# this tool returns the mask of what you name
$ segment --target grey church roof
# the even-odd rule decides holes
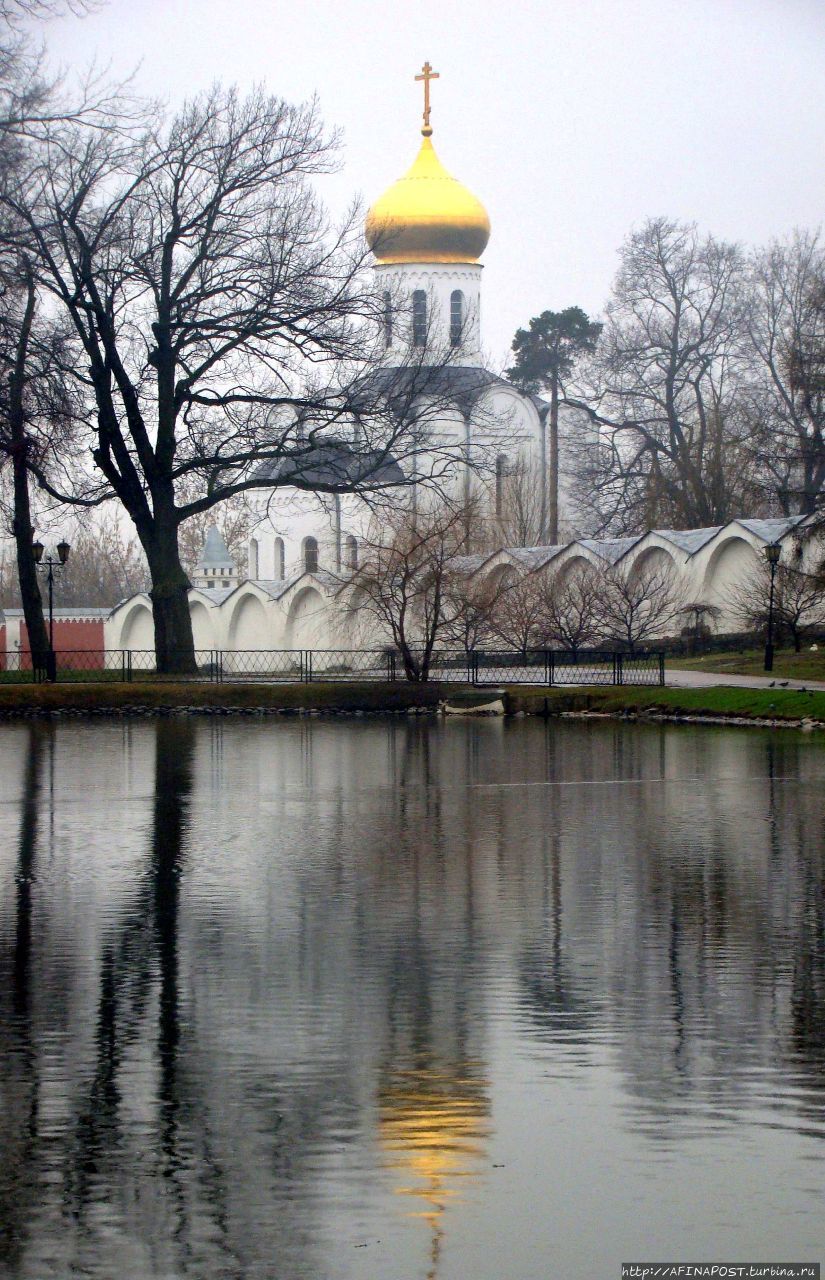
[[[262,463],[255,473],[255,480],[267,480],[282,486],[291,484],[304,489],[344,489],[356,486],[363,488],[404,483],[405,476],[401,468],[394,458],[377,450],[365,449],[357,450],[348,442],[334,439],[309,442],[303,447],[297,446],[275,459]]]
[[[202,553],[198,565],[207,566],[228,566],[234,564],[224,539],[217,526],[213,524],[208,531]]]
[[[485,389],[493,385],[502,385],[520,394],[513,384],[480,366],[453,367],[448,366],[390,367],[373,371],[365,381],[365,389],[373,395],[386,396],[390,402],[395,398],[406,400],[431,397],[452,402],[465,414],[469,413]],[[365,394],[365,412],[369,412],[366,402],[368,398]]]

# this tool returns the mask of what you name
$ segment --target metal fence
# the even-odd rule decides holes
[[[473,652],[472,684],[482,685],[492,683],[505,684],[578,685],[664,685],[664,652],[631,653],[612,651],[581,651],[537,649],[522,652],[507,650]]]
[[[181,662],[179,672],[158,673],[153,650],[90,650],[58,651],[33,664],[30,652],[0,655],[0,683],[43,682],[86,682],[196,679],[206,682],[252,682],[295,683],[352,681],[393,682],[405,680],[404,664],[396,651],[387,648],[367,650],[195,650],[195,672]],[[441,650],[431,655],[429,678],[434,681],[478,685],[505,684],[572,685],[664,685],[664,653],[659,651],[634,654],[610,651],[571,651],[538,649],[519,652],[512,650]]]

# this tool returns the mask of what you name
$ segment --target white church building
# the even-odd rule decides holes
[[[402,367],[416,349],[449,350],[449,360],[437,371],[440,434],[454,442],[457,456],[467,461],[455,467],[454,485],[486,489],[486,505],[493,523],[501,506],[503,482],[515,463],[537,479],[541,510],[548,508],[547,402],[524,393],[484,366],[482,334],[482,257],[490,236],[490,222],[481,201],[444,169],[433,147],[429,100],[430,64],[424,66],[425,105],[421,144],[411,168],[376,201],[366,217],[365,234],[374,258],[375,281],[384,316],[385,368],[390,372]],[[384,642],[385,637],[369,633],[358,605],[357,569],[369,510],[358,496],[309,493],[274,485],[258,495],[260,518],[248,545],[248,577],[242,581],[216,528],[210,532],[193,580],[190,604],[196,649],[356,648]],[[723,527],[689,531],[655,530],[633,538],[601,541],[574,537],[558,546],[502,548],[490,556],[464,558],[468,576],[522,572],[566,572],[578,564],[623,565],[634,570],[655,564],[672,566],[683,582],[686,598],[715,605],[720,611],[717,630],[737,630],[726,610],[727,591],[762,559],[765,545],[778,540],[786,558],[803,567],[804,551],[800,516],[782,520],[737,520]],[[586,415],[564,408],[560,412],[559,507],[562,527],[582,530],[566,479],[573,452],[597,443]],[[106,642],[109,649],[153,649],[154,635],[150,598],[142,593],[116,606],[106,623]],[[327,467],[340,469],[341,458],[320,452],[314,467],[321,483]],[[487,460],[486,479],[480,481],[474,452],[483,449]]]

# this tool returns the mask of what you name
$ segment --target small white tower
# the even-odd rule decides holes
[[[237,570],[224,539],[217,526],[213,525],[208,531],[202,552],[192,578],[192,585],[201,588],[221,588],[234,587],[239,581]]]

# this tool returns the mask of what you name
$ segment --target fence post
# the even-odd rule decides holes
[[[548,662],[547,683],[549,687],[555,684],[555,668],[554,651],[550,650],[548,653]]]
[[[658,656],[659,664],[659,684],[664,687],[665,681],[665,656],[664,651],[660,651]]]
[[[396,659],[394,651],[388,649],[387,656],[387,663],[388,681],[394,683],[396,680]]]
[[[311,682],[313,678],[313,650],[306,651],[305,674],[305,679],[307,683]]]
[[[623,675],[623,653],[617,653],[615,657],[616,665],[616,678],[615,683],[620,686],[624,684]]]

